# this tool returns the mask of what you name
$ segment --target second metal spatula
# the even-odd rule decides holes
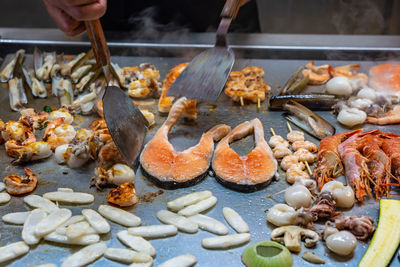
[[[179,76],[169,89],[167,93],[168,96],[184,96],[190,99],[194,99],[215,102],[220,94],[228,78],[234,63],[234,54],[232,50],[227,47],[226,36],[228,29],[232,21],[236,16],[240,6],[248,1],[242,0],[227,0],[221,14],[222,19],[217,30],[217,34],[215,47],[207,50],[196,56]]]
[[[113,140],[120,152],[127,165],[133,166],[135,161],[141,150],[146,134],[148,125],[147,121],[141,112],[131,100],[120,88],[113,86],[107,86],[103,98],[103,110],[106,123]],[[101,24],[99,20],[85,22],[86,27],[98,65],[102,67],[108,85],[111,78],[110,63],[109,59],[110,55]]]

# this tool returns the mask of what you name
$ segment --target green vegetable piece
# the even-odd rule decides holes
[[[293,264],[293,259],[291,254],[288,249],[284,246],[276,242],[272,241],[261,241],[250,246],[246,248],[242,255],[242,261],[246,267],[291,267]]]
[[[44,106],[43,111],[48,112],[46,113],[50,113],[54,110],[49,106]]]
[[[366,252],[360,262],[358,267],[365,267],[369,266],[374,267],[388,266],[398,247],[400,242],[400,229],[399,225],[400,219],[400,201],[391,199],[380,199],[380,208],[378,225],[370,244]]]

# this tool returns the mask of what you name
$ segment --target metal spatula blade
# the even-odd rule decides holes
[[[103,98],[103,103],[104,117],[108,128],[114,142],[117,146],[127,165],[132,166],[134,165],[135,160],[141,149],[147,132],[148,122],[141,112],[126,95],[120,88],[114,86],[110,86],[106,88]]]
[[[227,47],[226,36],[228,29],[232,21],[236,16],[240,6],[248,0],[227,0],[221,14],[222,19],[217,30],[217,35],[215,47],[205,51],[195,57],[178,77],[167,92],[167,96],[175,96],[177,97],[184,96],[190,99],[204,100],[206,101],[215,102],[218,98],[228,78],[234,63],[234,54],[232,50]]]
[[[228,77],[234,63],[234,52],[224,47],[214,47],[203,52],[195,57],[171,86],[166,95],[181,96],[185,96],[189,99],[194,99],[214,102],[218,97],[223,89]]]
[[[120,88],[113,86],[106,86],[103,98],[103,111],[107,127],[114,142],[126,164],[132,167],[143,145],[148,126],[148,122],[141,112],[131,100]],[[109,84],[111,78],[110,63],[110,54],[101,24],[99,20],[85,22],[86,27],[98,65],[102,67],[107,84]]]

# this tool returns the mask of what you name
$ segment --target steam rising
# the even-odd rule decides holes
[[[332,16],[332,22],[336,29],[339,34],[369,34],[373,33],[378,34],[383,32],[384,28],[384,18],[377,5],[373,1],[367,0],[360,1],[350,0],[337,0],[335,10]]]

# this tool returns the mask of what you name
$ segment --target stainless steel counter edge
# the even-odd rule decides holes
[[[343,50],[354,51],[358,50],[371,51],[400,51],[400,36],[376,35],[310,35],[288,34],[238,34],[232,33],[228,35],[229,44],[233,48],[240,48],[292,50],[298,49],[305,50]],[[178,35],[171,33],[160,33],[151,40],[134,40],[129,37],[129,33],[123,34],[124,33],[107,32],[106,35],[109,42],[110,46],[125,47],[159,46],[161,43],[163,47],[202,48],[207,48],[213,46],[215,38],[215,33],[190,33],[182,35]],[[67,37],[59,29],[27,28],[0,28],[0,43],[24,41],[22,43],[60,43],[70,45],[81,45],[88,42],[87,36],[83,34],[77,37],[71,38]]]

